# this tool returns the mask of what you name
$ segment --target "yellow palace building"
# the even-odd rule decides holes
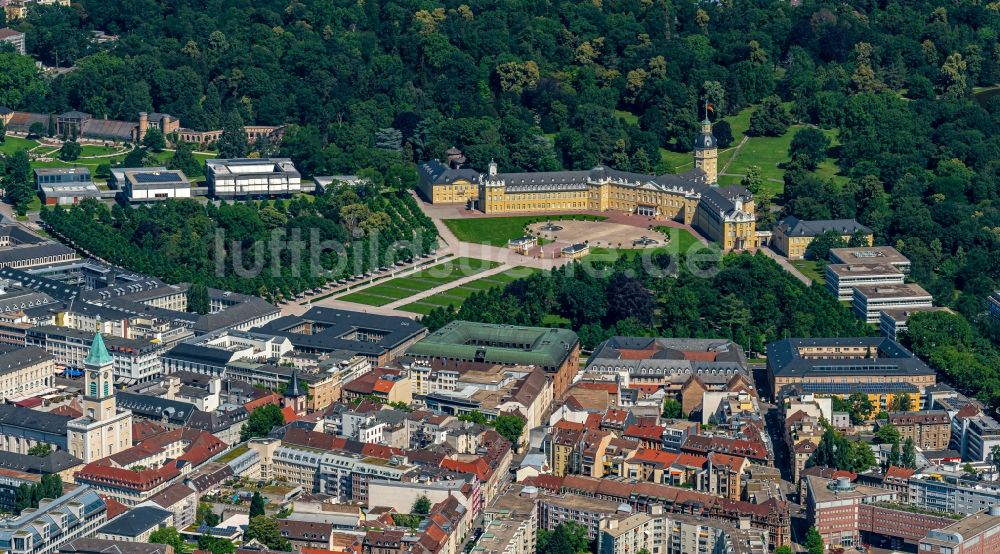
[[[751,193],[741,186],[719,187],[717,183],[718,159],[717,143],[710,122],[705,120],[694,146],[695,169],[684,173],[656,176],[616,170],[605,166],[599,166],[589,170],[519,173],[499,173],[497,163],[490,163],[486,174],[464,166],[466,160],[456,148],[448,149],[446,162],[431,160],[419,166],[420,191],[431,204],[462,204],[487,214],[529,214],[535,212],[621,211],[660,220],[671,220],[690,225],[728,251],[757,247],[755,205]]]

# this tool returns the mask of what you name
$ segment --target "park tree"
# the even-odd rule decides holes
[[[828,259],[830,250],[834,248],[842,248],[847,246],[847,242],[843,238],[838,231],[830,230],[814,238],[809,244],[806,249],[805,254],[808,259],[824,261]]]
[[[901,462],[901,451],[899,439],[892,441],[889,456],[888,454],[887,465],[892,466],[899,466]]]
[[[18,150],[6,160],[6,174],[3,179],[4,187],[8,201],[12,204],[19,215],[24,215],[30,203],[35,197],[36,193],[31,181],[31,169],[29,159],[26,150]]]
[[[792,121],[780,98],[776,96],[770,96],[763,99],[760,105],[751,113],[750,122],[747,134],[751,136],[780,136],[786,133]]]
[[[204,174],[203,164],[196,159],[193,154],[194,148],[191,143],[183,142],[178,142],[175,146],[175,150],[173,155],[167,163],[167,168],[183,171],[187,177],[197,177]]]
[[[916,450],[914,442],[912,438],[909,437],[904,441],[901,459],[901,465],[906,468],[912,469],[916,469]]]
[[[735,140],[730,123],[725,120],[721,120],[714,123],[712,131],[720,148],[727,148],[731,146]]]
[[[662,413],[662,417],[672,419],[677,419],[683,417],[682,408],[682,404],[674,398],[669,397],[664,400],[664,403]]]
[[[32,104],[36,103],[48,94],[48,86],[38,67],[30,56],[24,56],[12,51],[4,51],[0,47],[0,106],[8,107],[15,110],[28,108]]]
[[[886,423],[880,426],[874,435],[874,442],[877,444],[891,444],[900,440],[900,434],[897,428],[890,423]]]
[[[807,554],[825,554],[825,546],[822,537],[815,527],[809,527],[804,544]]]
[[[52,453],[52,448],[50,444],[46,443],[39,443],[29,448],[28,453],[30,455],[40,457],[46,457]]]
[[[210,301],[208,291],[208,287],[202,283],[192,283],[188,289],[187,293],[188,309],[189,312],[197,313],[203,315],[209,313],[210,309]]]
[[[789,151],[789,157],[794,160],[797,160],[810,170],[814,170],[826,159],[828,150],[830,146],[830,140],[826,134],[818,128],[812,127],[806,127],[796,132],[790,144]]]
[[[225,158],[240,158],[246,156],[248,152],[248,143],[246,134],[244,130],[244,124],[242,119],[237,111],[233,110],[227,114],[222,127],[222,133],[218,141],[217,145],[220,157]]]
[[[29,126],[28,133],[29,137],[39,137],[46,133],[46,128],[44,124],[37,121],[33,121]]]
[[[911,397],[908,393],[904,393],[894,397],[890,407],[890,411],[897,412],[907,412],[913,410],[913,401]]]
[[[62,145],[59,151],[59,158],[64,161],[74,161],[78,159],[81,153],[82,149],[81,145],[75,141],[65,141]]]
[[[508,440],[516,447],[523,432],[525,424],[523,419],[515,415],[498,415],[493,423],[494,427],[499,434]]]
[[[573,522],[566,522],[558,525],[551,531],[539,530],[536,545],[536,554],[585,554],[591,551],[586,528],[581,524]]]
[[[411,514],[421,515],[425,515],[429,514],[431,507],[431,503],[427,496],[423,495],[415,500],[413,505],[411,509]]]
[[[185,552],[189,550],[176,528],[172,527],[164,527],[156,530],[151,533],[148,539],[150,543],[167,545],[173,547],[174,552]]]
[[[244,441],[251,438],[267,436],[274,427],[284,425],[284,417],[279,406],[272,404],[268,404],[254,409],[241,429],[241,435],[240,440]]]
[[[150,149],[155,152],[162,152],[166,147],[166,140],[163,133],[159,128],[151,127],[146,132],[142,140],[142,145]]]
[[[251,518],[244,534],[244,543],[255,539],[269,549],[288,552],[292,551],[291,543],[287,539],[282,536],[277,519],[262,515]]]
[[[761,173],[761,167],[757,165],[751,165],[747,167],[746,173],[742,178],[740,184],[755,196],[760,194],[763,188],[764,180]]]
[[[848,397],[848,402],[851,411],[852,423],[859,424],[869,419],[874,411],[874,405],[865,393],[855,392]]]
[[[231,540],[220,537],[215,537],[208,535],[199,535],[198,540],[198,549],[209,552],[212,554],[234,554],[236,550],[236,546]]]
[[[157,162],[156,160],[149,151],[149,149],[143,146],[135,146],[126,156],[122,162],[121,167],[132,168],[137,168],[154,166]]]
[[[4,121],[0,120],[0,144],[4,144],[6,140],[6,127],[3,122]]]
[[[249,510],[249,517],[252,518],[265,515],[265,502],[259,491],[254,491],[251,500]]]

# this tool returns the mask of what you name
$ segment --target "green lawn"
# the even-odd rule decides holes
[[[500,263],[470,258],[457,258],[424,269],[412,275],[396,278],[338,298],[345,301],[374,306],[383,306],[419,293],[498,266]]]
[[[101,156],[118,153],[121,149],[117,147],[111,146],[85,144],[81,146],[81,151],[80,156],[81,158],[97,156]]]
[[[726,170],[727,175],[720,177],[720,184],[738,184],[742,175],[745,175],[749,167],[753,165],[759,166],[765,182],[763,193],[773,196],[783,191],[784,170],[780,166],[789,160],[788,150],[794,134],[804,126],[796,125],[789,128],[787,133],[779,137],[750,137]],[[846,182],[846,178],[837,174],[839,169],[833,159],[828,158],[817,168],[817,174],[832,179],[838,183]],[[830,138],[833,146],[837,145],[836,132],[831,130],[824,131]],[[720,153],[720,171],[725,165]]]
[[[638,125],[639,120],[638,116],[635,115],[630,112],[621,110],[615,110],[614,112],[615,116],[622,120],[626,123],[633,125]]]
[[[804,275],[810,279],[815,283],[821,285],[825,285],[825,278],[824,273],[826,264],[824,262],[816,260],[792,260],[790,263]]]
[[[37,141],[13,136],[6,136],[4,142],[0,144],[0,153],[6,155],[10,155],[19,150],[29,150],[35,147],[39,144]]]
[[[479,279],[409,304],[402,306],[401,310],[425,315],[435,308],[440,307],[447,307],[448,305],[459,306],[470,296],[474,293],[505,285],[515,280],[527,277],[541,270],[524,267],[516,267],[507,271]]]
[[[738,143],[748,129],[751,114],[753,110],[753,107],[748,107],[736,114],[722,118],[726,121],[729,122],[731,127],[734,138],[734,143]]]
[[[506,247],[509,240],[517,238],[525,235],[524,227],[532,223],[558,220],[575,219],[585,219],[595,221],[603,221],[606,217],[580,214],[561,214],[559,215],[545,215],[454,219],[443,220],[444,224],[453,232],[460,241],[502,247]]]

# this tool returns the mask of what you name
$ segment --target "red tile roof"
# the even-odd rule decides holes
[[[702,435],[689,435],[682,446],[682,450],[699,453],[716,452],[739,455],[755,459],[763,460],[768,458],[768,451],[766,445],[758,441],[752,441]]]
[[[605,422],[617,424],[624,424],[627,419],[630,413],[626,410],[608,409],[603,419],[604,423]]]
[[[557,430],[572,430],[581,431],[585,428],[585,424],[570,421],[564,419],[556,422],[553,427]]]
[[[347,439],[324,433],[293,427],[288,429],[282,439],[282,442],[291,444],[324,450],[342,450],[347,443]]]
[[[663,451],[644,448],[640,448],[628,461],[634,463],[641,462],[662,465],[660,466],[667,467],[674,463],[679,454]]]
[[[130,509],[126,506],[113,498],[104,495],[100,495],[105,502],[107,511],[106,514],[106,519],[110,521]]]
[[[90,482],[119,488],[142,491],[148,491],[178,476],[180,472],[175,462],[168,462],[163,466],[157,469],[148,469],[140,471],[103,465],[98,462],[92,462],[75,473],[76,481],[86,483]]]
[[[734,470],[741,470],[744,466],[747,460],[743,457],[713,452],[708,454],[708,458],[715,466],[727,466]]]
[[[446,458],[442,460],[441,467],[452,471],[476,475],[480,482],[486,482],[492,473],[492,470],[487,462],[482,458],[478,458],[473,462],[465,462]]]
[[[957,418],[962,418],[973,417],[979,414],[981,410],[980,411],[979,407],[971,403],[968,403],[958,410],[955,416]]]
[[[386,445],[370,443],[365,443],[362,449],[362,455],[367,456],[380,458],[388,460],[395,455],[402,455],[405,453],[402,449]]]
[[[661,426],[645,426],[641,427],[636,425],[631,425],[626,428],[624,435],[626,437],[644,439],[658,442],[662,440],[662,436],[665,428]]]
[[[885,478],[892,478],[902,480],[907,480],[915,474],[915,470],[896,466],[889,466],[885,473]]]
[[[251,412],[255,409],[269,404],[280,405],[280,397],[277,393],[271,392],[265,396],[248,401],[244,404],[244,408],[249,412]]]
[[[541,489],[553,492],[559,492],[563,482],[563,478],[552,475],[542,474],[541,475],[530,477],[523,481],[524,484],[533,485]]]
[[[284,420],[286,424],[294,421],[300,418],[299,417],[295,410],[289,406],[284,406],[281,410]]]
[[[50,413],[57,415],[67,416],[77,418],[82,416],[82,411],[68,404],[53,409]]]
[[[607,392],[612,395],[617,395],[619,391],[617,383],[609,382],[584,382],[578,383],[573,387],[584,389],[595,390],[602,390]]]
[[[16,406],[30,408],[41,406],[44,402],[42,398],[38,396],[34,396],[29,398],[18,401],[14,403]]]

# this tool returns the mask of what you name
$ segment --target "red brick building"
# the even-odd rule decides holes
[[[920,540],[918,552],[922,554],[994,554],[1000,551],[1000,506],[994,506],[987,510],[964,518],[945,527],[928,532],[927,536]]]

